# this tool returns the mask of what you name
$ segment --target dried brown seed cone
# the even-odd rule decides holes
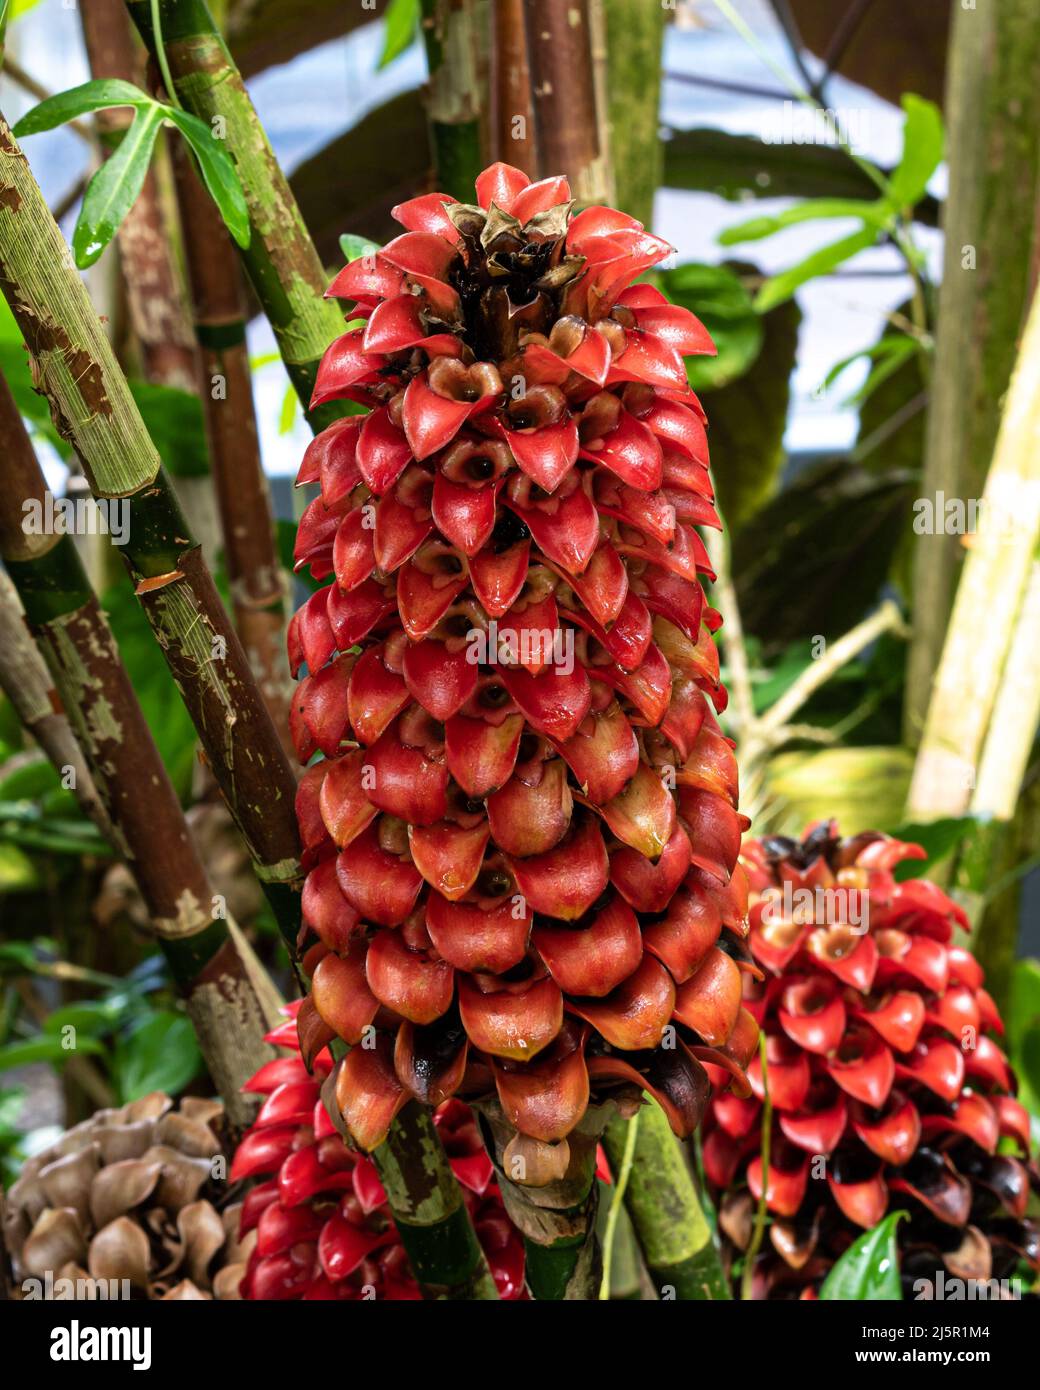
[[[178,1103],[159,1091],[118,1108],[101,1110],[64,1134],[52,1147],[29,1159],[6,1197],[4,1236],[13,1264],[12,1296],[17,1299],[91,1297],[88,1281],[116,1281],[108,1295],[141,1299],[234,1299],[256,1233],[238,1242],[238,1189],[227,1182],[223,1107],[219,1101],[187,1097]]]

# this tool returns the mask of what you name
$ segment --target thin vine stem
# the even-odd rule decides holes
[[[761,1187],[752,1234],[746,1253],[741,1279],[741,1300],[752,1300],[753,1274],[754,1264],[763,1240],[766,1222],[771,1142],[772,1103],[769,1092],[766,1047],[766,1034],[764,1028],[759,1033],[759,1054],[762,1072],[763,1102],[761,1153],[762,1170]]]
[[[150,0],[151,20],[155,35],[155,53],[169,102],[174,106],[181,109],[181,103],[176,91],[165,51],[165,46],[161,27],[160,0]]]

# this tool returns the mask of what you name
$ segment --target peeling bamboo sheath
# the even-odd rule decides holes
[[[253,1108],[239,1090],[259,1064],[274,1055],[262,1038],[278,1017],[264,1010],[246,964],[229,935],[225,920],[214,917],[212,890],[189,833],[185,818],[135,696],[108,625],[88,582],[70,535],[26,536],[22,528],[23,500],[43,498],[45,484],[19,413],[5,382],[0,377],[0,434],[4,440],[5,479],[0,491],[0,550],[25,607],[27,618],[87,760],[94,785],[109,817],[113,846],[133,872],[177,984],[185,995],[209,1068],[234,1123],[246,1124]]]
[[[336,303],[323,299],[326,277],[287,182],[275,158],[241,78],[202,0],[162,0],[160,11],[165,50],[177,95],[184,108],[204,120],[225,141],[238,169],[248,204],[253,237],[241,257],[275,335],[283,360],[304,407],[308,408],[318,364],[329,342],[344,331],[344,321]],[[150,51],[155,52],[150,0],[127,0],[127,7]],[[327,422],[342,412],[335,406],[316,411],[317,422]]]
[[[128,542],[120,551],[144,609],[198,731],[215,778],[242,833],[286,937],[294,940],[299,920],[297,832],[293,807],[295,780],[240,643],[226,615],[200,551],[185,522],[155,450],[60,233],[6,123],[0,117],[0,282],[30,351],[35,381],[48,397],[58,428],[78,452],[96,498],[125,498],[129,509]]]
[[[288,749],[288,717],[292,687],[285,647],[285,587],[274,538],[268,489],[261,462],[246,339],[246,327],[238,258],[225,227],[183,144],[178,143],[173,152],[173,164],[191,291],[199,358],[200,390],[210,456],[221,519],[236,625],[273,721]]]
[[[915,819],[962,815],[970,808],[978,760],[999,692],[1019,610],[1024,601],[1040,538],[1040,301],[1034,300],[1009,389],[994,456],[982,500],[983,524],[965,561],[933,690],[909,796],[908,814]]]

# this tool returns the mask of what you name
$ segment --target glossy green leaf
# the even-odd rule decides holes
[[[4,893],[32,891],[40,886],[39,874],[31,858],[16,844],[7,842],[0,838],[0,898]],[[0,837],[4,829],[0,826]]]
[[[47,98],[21,117],[12,130],[17,138],[53,129],[75,118],[104,109],[128,106],[140,111],[158,107],[159,103],[134,84],[119,78],[93,80]]]
[[[907,860],[895,867],[894,876],[897,881],[905,881],[912,878],[932,876],[935,866],[949,856],[977,823],[973,816],[943,818],[927,823],[903,823],[888,832],[895,838],[910,843],[920,845],[926,852],[928,858],[921,860]]]
[[[823,198],[799,203],[777,214],[756,217],[723,231],[717,239],[721,245],[731,245],[769,237],[789,227],[810,221],[829,219],[850,218],[862,223],[869,223],[881,229],[891,217],[890,211],[880,202],[869,202],[857,199]]]
[[[384,44],[378,66],[381,70],[410,47],[417,34],[420,10],[419,0],[390,0],[385,16],[385,27]]]
[[[81,270],[94,264],[109,243],[139,195],[148,170],[155,141],[163,121],[162,108],[153,104],[138,111],[115,151],[109,156],[90,180],[72,238],[72,245],[77,265]]]
[[[902,1296],[896,1240],[896,1230],[899,1220],[908,1215],[904,1210],[888,1214],[877,1226],[859,1237],[835,1262],[820,1289],[819,1298],[824,1301],[902,1301]]]
[[[238,245],[244,248],[250,244],[251,232],[248,205],[236,167],[223,141],[217,137],[212,127],[197,117],[179,108],[164,108],[164,114],[180,131],[196,155],[203,180],[228,230]]]
[[[154,1090],[160,1090],[175,1096],[197,1075],[201,1067],[202,1059],[191,1023],[185,1015],[168,1011],[157,1011],[146,1016],[117,1047],[113,1067],[113,1076],[121,1103],[132,1101]]]
[[[903,133],[903,150],[900,162],[890,178],[890,195],[895,207],[914,206],[923,195],[932,176],[943,158],[944,146],[944,131],[942,115],[936,104],[908,92],[902,99],[902,107],[906,114]]]
[[[763,286],[755,299],[755,307],[761,313],[767,312],[790,297],[802,285],[812,279],[828,274],[844,262],[875,243],[877,239],[876,227],[870,226],[815,251],[798,264],[771,278]]]

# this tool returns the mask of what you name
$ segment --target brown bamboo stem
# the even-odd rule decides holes
[[[489,85],[491,150],[493,159],[518,167],[532,177],[537,177],[537,158],[534,121],[524,26],[523,0],[498,0],[491,8],[491,77]]]
[[[186,255],[199,360],[199,383],[236,625],[272,719],[289,753],[288,718],[292,688],[285,648],[285,586],[276,547],[268,487],[261,462],[247,346],[244,301],[238,257],[216,209],[195,170],[187,150],[178,143],[173,152],[173,167]]]
[[[605,152],[601,150],[596,105],[589,0],[571,0],[561,5],[558,0],[524,0],[524,13],[540,174],[544,176],[566,174],[576,199],[592,203],[605,197],[607,184]]]

